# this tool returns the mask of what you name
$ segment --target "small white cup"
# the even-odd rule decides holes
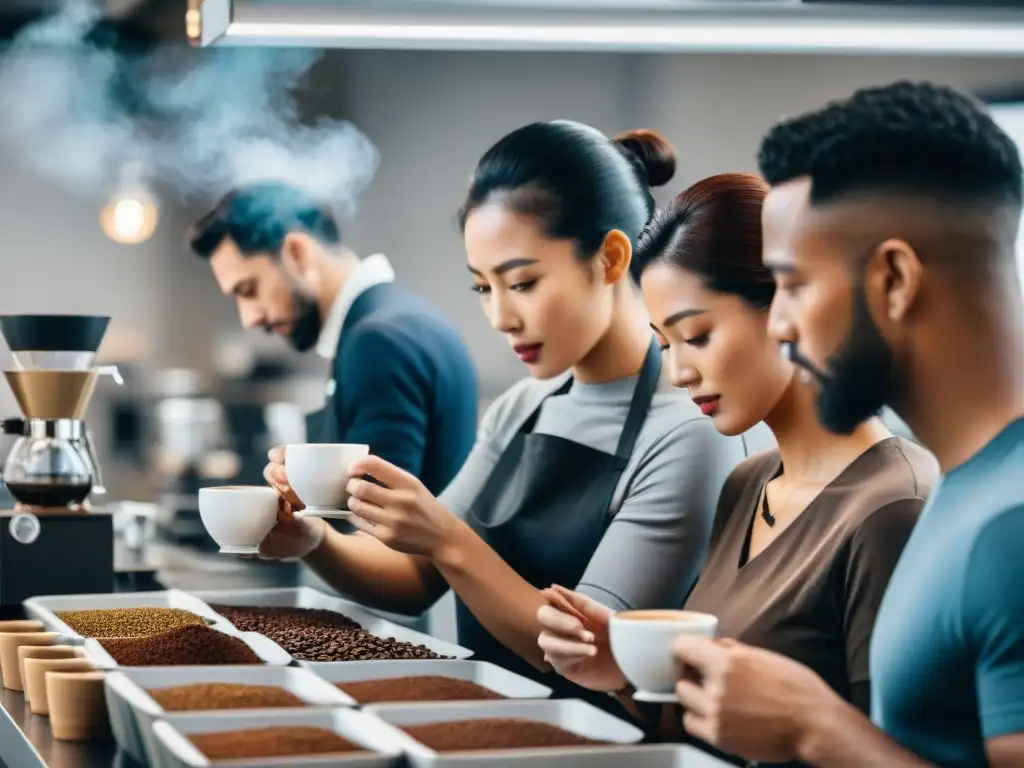
[[[680,665],[675,661],[672,650],[674,642],[680,635],[695,635],[715,637],[719,620],[713,615],[683,610],[637,610],[617,613],[611,617],[609,627],[610,648],[617,665],[636,690],[634,698],[640,701],[659,703],[670,703],[676,700],[674,691],[681,674]]]
[[[220,486],[200,488],[199,493],[199,509],[202,522],[209,534],[220,547],[220,552],[228,554],[258,554],[260,544],[277,522],[278,498],[276,491],[268,486]]]
[[[348,468],[351,463],[369,454],[369,446],[358,444],[326,444],[306,443],[286,445],[285,466],[288,483],[305,506],[304,510],[297,514],[301,516],[346,519],[352,516],[347,507],[349,496],[345,488],[349,480]]]

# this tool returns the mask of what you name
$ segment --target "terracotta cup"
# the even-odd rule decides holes
[[[104,690],[104,673],[100,671],[75,672],[58,670],[45,672],[45,685],[53,738],[62,741],[82,741],[109,738],[111,732]]]
[[[71,657],[67,658],[26,658],[23,679],[26,698],[29,704],[30,710],[33,714],[45,715],[49,714],[49,704],[46,692],[45,677],[46,673],[51,671],[70,672],[89,672],[95,669],[92,663],[83,657]]]
[[[22,691],[23,687],[20,671],[18,648],[22,646],[56,646],[59,634],[51,632],[26,632],[24,633],[0,633],[0,673],[2,673],[4,687],[13,690]]]
[[[7,620],[5,621],[0,621],[0,633],[19,632],[38,632],[45,631],[45,626],[42,621],[34,620]]]
[[[52,645],[32,646],[24,645],[17,648],[19,673],[22,680],[22,688],[25,689],[25,675],[26,669],[25,662],[26,658],[35,658],[56,659],[73,658],[85,651],[76,651],[75,647],[68,645]]]

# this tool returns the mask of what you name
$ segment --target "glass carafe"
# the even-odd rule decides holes
[[[87,446],[83,439],[84,431],[81,422],[66,420],[50,421],[30,421],[26,423],[26,434],[17,440],[9,454],[3,468],[3,479],[11,495],[22,504],[43,507],[67,507],[79,505],[88,497],[95,481],[93,465]]]

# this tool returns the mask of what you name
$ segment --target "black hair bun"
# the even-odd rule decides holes
[[[651,188],[666,185],[674,176],[676,169],[676,151],[672,144],[658,132],[650,129],[638,129],[618,134],[614,139],[615,143],[625,150],[642,167],[647,183]]]

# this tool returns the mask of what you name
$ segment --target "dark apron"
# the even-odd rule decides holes
[[[529,416],[506,448],[467,514],[467,523],[498,555],[535,588],[542,589],[557,583],[573,589],[581,579],[610,522],[609,512],[616,488],[630,458],[659,382],[662,361],[660,347],[652,340],[636,385],[628,413],[614,456],[558,436],[532,433],[542,406]],[[611,697],[584,689],[551,672],[543,674],[495,639],[471,613],[461,599],[457,599],[458,643],[473,650],[477,659],[491,662],[550,686],[558,697],[584,698],[614,711],[619,705]],[[571,377],[554,395],[563,395],[572,387]],[[632,563],[622,563],[623,568],[643,567]]]

